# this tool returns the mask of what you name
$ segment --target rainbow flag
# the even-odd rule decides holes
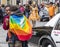
[[[13,15],[11,16],[10,17],[10,21],[9,25],[11,25],[9,27],[11,32],[17,35],[18,39],[22,41],[29,40],[31,38],[32,34],[32,27],[30,23],[27,18],[23,15],[24,16]]]

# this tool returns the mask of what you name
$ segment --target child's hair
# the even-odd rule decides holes
[[[18,10],[18,7],[16,6],[6,5],[8,6],[5,6],[5,8],[8,7],[10,7],[10,11],[14,12]]]
[[[6,5],[5,8],[5,10],[8,6],[10,8],[9,11],[11,9],[11,5]]]
[[[18,7],[16,6],[12,6],[10,7],[11,11],[13,11],[14,12],[18,10]]]

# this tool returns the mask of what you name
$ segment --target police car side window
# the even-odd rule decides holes
[[[59,19],[55,27],[55,30],[60,30],[60,19]]]

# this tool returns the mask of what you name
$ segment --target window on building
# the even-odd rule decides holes
[[[9,5],[10,4],[10,0],[7,0],[7,4]]]

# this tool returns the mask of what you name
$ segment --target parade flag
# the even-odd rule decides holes
[[[32,27],[30,23],[26,17],[22,15],[23,16],[13,15],[11,16],[10,17],[10,21],[9,25],[11,25],[9,27],[11,32],[17,35],[18,39],[22,41],[29,40],[31,38],[32,34]]]

